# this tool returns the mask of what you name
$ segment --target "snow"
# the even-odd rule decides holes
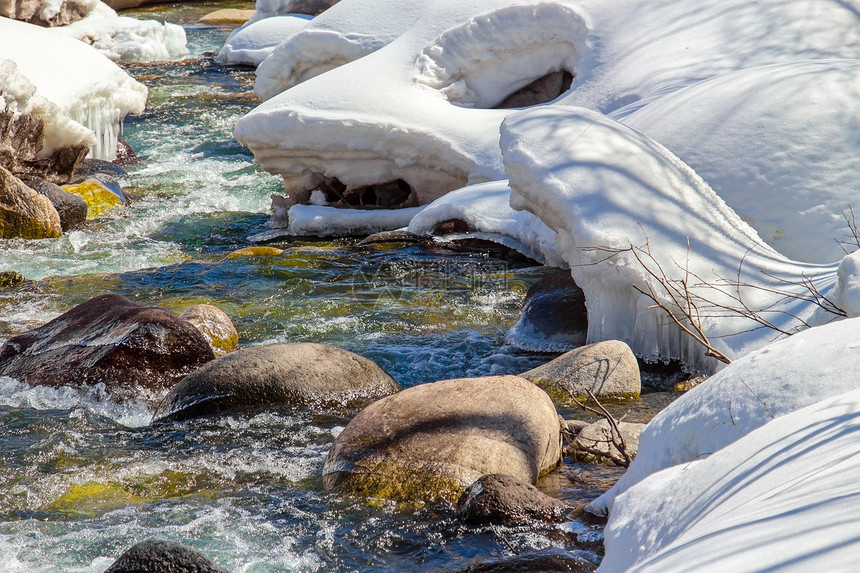
[[[216,62],[227,65],[248,65],[256,67],[282,42],[297,31],[302,29],[313,18],[309,16],[297,14],[287,14],[272,17],[254,22],[249,22],[233,31],[215,58]]]
[[[14,122],[20,117],[26,116],[44,122],[42,148],[39,153],[38,158],[49,157],[55,150],[80,145],[92,145],[96,142],[94,133],[69,117],[53,104],[47,101],[36,92],[36,88],[27,78],[20,74],[15,63],[10,60],[0,58],[0,113],[12,113]]]
[[[653,140],[599,113],[582,108],[554,105],[521,112],[507,118],[502,127],[501,147],[512,190],[511,206],[532,212],[557,233],[556,249],[567,262],[576,283],[584,290],[589,317],[588,341],[617,339],[628,343],[637,355],[650,360],[677,358],[692,368],[711,373],[719,367],[715,359],[705,355],[705,347],[675,325],[638,287],[681,317],[687,292],[697,309],[691,312],[713,346],[733,360],[785,334],[838,318],[810,302],[809,286],[826,296],[837,283],[838,264],[814,265],[790,260],[772,249],[690,168]],[[749,317],[750,311],[774,326],[767,329]]]
[[[28,78],[36,87],[38,94],[56,105],[71,118],[95,132],[97,139],[92,153],[98,158],[111,159],[116,155],[116,141],[123,119],[128,113],[139,114],[145,108],[147,88],[133,79],[114,63],[90,46],[48,29],[0,17],[0,52],[5,58],[15,62],[20,73]]]
[[[856,448],[860,426],[860,390],[854,390],[778,418],[703,460],[675,466],[650,477],[617,498],[605,532],[606,554],[598,572],[666,572],[855,571],[860,544],[856,516],[860,508],[860,498],[855,479],[860,472],[860,459]]]
[[[615,512],[614,499],[648,476],[671,466],[680,465],[711,455],[772,420],[833,396],[860,388],[856,372],[860,371],[860,319],[854,318],[809,329],[774,343],[740,358],[674,402],[656,416],[641,433],[637,458],[613,488],[592,503],[589,509],[596,513]]]
[[[269,99],[291,87],[322,73],[358,59],[383,47],[395,39],[413,23],[426,7],[419,1],[403,3],[396,0],[342,0],[315,18],[301,30],[273,50],[272,56],[259,66],[255,83],[255,93],[263,100]],[[261,9],[259,1],[255,18]]]
[[[108,15],[95,14],[64,27],[51,28],[57,33],[71,37],[91,45],[114,62],[145,62],[171,60],[188,54],[184,28],[175,24],[119,16],[115,14]]]
[[[714,78],[656,99],[628,114],[623,110],[613,116],[664,145],[699,174],[769,245],[792,259],[826,264],[838,260],[844,254],[838,241],[850,238],[843,212],[854,206],[860,207],[860,152],[860,60],[817,60],[753,68]]]
[[[470,186],[450,192],[427,206],[409,222],[408,231],[418,235],[429,235],[436,225],[447,220],[456,219],[466,222],[470,230],[469,236],[492,241],[509,247],[547,266],[563,267],[567,265],[554,249],[555,233],[528,211],[514,211],[509,204],[510,190],[507,181],[497,181]]]
[[[288,234],[298,236],[330,236],[367,235],[378,232],[399,229],[405,227],[413,217],[421,211],[423,207],[398,209],[361,210],[340,209],[328,206],[306,205],[293,205],[289,211],[289,221]]]
[[[470,109],[460,100],[456,105],[449,101],[444,87],[431,88],[428,66],[415,67],[421,55],[455,51],[470,55],[469,63],[506,78],[512,90],[558,68],[561,51],[567,62],[585,30],[582,19],[572,7],[533,1],[511,7],[499,0],[484,0],[469,3],[440,0],[419,4],[426,9],[413,26],[388,45],[360,59],[306,81],[270,99],[238,121],[234,136],[253,151],[257,162],[267,170],[285,176],[285,192],[292,202],[304,202],[322,178],[335,178],[349,188],[402,179],[414,190],[411,205],[427,204],[447,192],[467,185],[505,178],[498,150],[498,126],[509,110]],[[487,100],[504,97],[499,83],[487,82],[478,74],[475,87]],[[528,67],[520,68],[521,58],[507,66],[507,55],[520,50],[535,55]],[[533,38],[544,35],[559,45],[552,50],[536,45]],[[459,85],[467,84],[470,78],[454,74],[447,77]],[[257,69],[260,75],[268,60]],[[495,43],[504,48],[496,52]]]

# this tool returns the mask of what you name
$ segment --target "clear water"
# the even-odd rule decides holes
[[[219,67],[200,54],[219,48],[228,34],[227,29],[188,27],[189,44],[196,59],[187,64],[134,67],[129,71],[150,87],[149,107],[141,117],[127,119],[124,135],[143,161],[124,181],[134,203],[52,241],[6,241],[0,248],[0,269],[20,272],[33,282],[0,292],[0,341],[41,324],[94,295],[112,292],[178,312],[201,301],[219,306],[234,319],[243,345],[282,341],[321,341],[341,346],[376,360],[405,386],[451,377],[521,372],[547,359],[504,348],[503,335],[515,319],[526,290],[546,270],[480,253],[460,253],[400,245],[360,247],[354,239],[281,241],[282,255],[262,258],[227,258],[226,254],[248,245],[246,237],[265,229],[269,194],[279,189],[279,180],[254,168],[251,154],[232,139],[234,121],[251,108],[252,71]],[[116,403],[99,388],[33,388],[7,377],[0,382],[0,572],[101,572],[128,547],[147,538],[169,539],[193,546],[230,571],[450,571],[487,559],[551,547],[590,552],[598,548],[579,527],[470,527],[457,523],[450,506],[406,507],[337,498],[323,493],[318,476],[331,442],[348,421],[348,413],[319,414],[289,409],[149,428],[151,395]],[[540,484],[547,493],[578,504],[595,497],[618,477],[618,470],[569,464]],[[188,24],[215,5],[154,6],[146,14]]]

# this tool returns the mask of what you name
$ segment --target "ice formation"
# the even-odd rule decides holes
[[[513,210],[509,204],[510,190],[507,181],[496,181],[466,187],[449,193],[433,202],[411,220],[408,227],[409,232],[419,235],[429,235],[437,225],[447,220],[456,219],[467,223],[470,237],[488,240],[504,245],[548,266],[565,267],[566,263],[554,249],[555,233],[530,212]]]
[[[128,113],[137,114],[143,112],[148,90],[107,58],[90,46],[47,29],[11,20],[0,18],[0,54],[17,64],[19,72],[35,84],[38,94],[56,105],[71,118],[95,132],[97,140],[92,152],[97,157],[110,160],[115,156],[117,139],[123,119]]]
[[[690,571],[702,572],[823,571],[855,571],[860,544],[856,518],[860,503],[855,477],[860,473],[860,458],[855,454],[860,426],[860,390],[854,390],[776,419],[703,460],[678,465],[651,476],[617,499],[605,532],[606,554],[598,572],[643,572]],[[813,368],[819,359],[812,354],[806,363]]]
[[[694,170],[769,244],[789,258],[825,264],[839,259],[844,253],[837,240],[851,239],[843,211],[850,217],[850,207],[860,210],[860,117],[860,60],[818,60],[754,68],[720,76],[664,96],[627,114],[622,110],[614,117],[664,145]]]
[[[405,3],[394,0],[349,0],[340,2],[316,18],[296,34],[275,48],[272,56],[259,66],[255,83],[255,93],[263,100],[269,99],[291,87],[322,73],[358,59],[381,48],[395,39],[409,27],[423,11],[424,4],[419,1]],[[259,6],[255,18],[260,11]]]
[[[305,15],[287,14],[268,18],[254,22],[249,22],[233,31],[215,58],[216,62],[227,65],[248,65],[256,67],[280,44],[293,34],[307,25],[311,17]]]
[[[658,143],[602,114],[582,108],[555,105],[521,112],[509,117],[502,126],[502,151],[512,190],[511,206],[530,211],[557,233],[556,249],[566,259],[576,283],[584,290],[589,311],[589,341],[617,339],[627,342],[636,354],[647,359],[679,358],[691,367],[713,372],[718,364],[706,354],[704,346],[685,333],[662,310],[652,307],[657,300],[690,326],[684,314],[685,308],[715,349],[732,359],[741,356],[780,336],[854,312],[849,299],[835,291],[838,264],[816,265],[789,260],[768,246],[697,174]],[[823,305],[833,307],[829,313],[809,300],[817,294],[835,296]]]
[[[839,394],[860,389],[860,382],[854,374],[860,367],[860,319],[855,318],[811,328],[744,356],[674,402],[656,416],[641,433],[637,457],[627,471],[611,490],[593,502],[589,509],[597,513],[614,512],[613,503],[616,497],[650,475],[667,468],[700,459],[718,451],[774,419]]]
[[[394,207],[423,205],[454,189],[470,184],[505,178],[498,150],[498,126],[508,111],[468,107],[490,101],[498,102],[537,79],[573,65],[585,27],[582,17],[570,6],[533,2],[514,6],[495,0],[466,3],[447,0],[432,3],[413,26],[389,45],[360,59],[306,81],[269,100],[238,121],[234,136],[251,149],[264,169],[283,175],[289,204],[307,201],[311,191],[320,187],[332,204],[340,194],[344,203]],[[442,74],[441,65],[460,66],[461,73]],[[455,62],[441,57],[449,52],[462,54],[464,59]],[[517,53],[532,55],[528,67],[521,66],[525,58],[508,58]],[[505,78],[505,82],[491,81],[492,76]],[[481,100],[471,101],[472,94],[479,94]]]
[[[298,236],[325,236],[368,235],[373,233],[405,227],[413,217],[421,211],[422,207],[401,209],[361,210],[353,210],[337,209],[333,207],[313,205],[293,205],[289,211],[289,226],[286,234]]]
[[[36,93],[36,88],[29,79],[20,74],[14,61],[0,58],[0,113],[12,113],[12,123],[25,116],[45,123],[42,132],[41,149],[36,157],[40,159],[48,157],[57,150],[81,145],[92,146],[95,142],[95,136],[93,132],[70,118],[55,105]],[[11,150],[16,153],[22,150]]]
[[[163,23],[152,20],[140,20],[133,18],[114,15],[96,14],[67,26],[51,29],[57,33],[71,37],[91,45],[114,62],[147,62],[174,59],[188,54],[184,27],[170,23]]]

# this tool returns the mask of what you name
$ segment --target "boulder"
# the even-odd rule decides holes
[[[106,175],[100,174],[93,177],[88,178],[82,182],[74,184],[62,185],[62,189],[81,198],[86,202],[88,209],[88,218],[94,218],[109,212],[115,208],[129,202],[118,183],[115,179]]]
[[[56,387],[66,385],[92,385],[103,382],[111,393],[131,395],[141,388],[160,390],[170,387],[183,377],[215,357],[201,333],[189,323],[162,308],[144,306],[119,295],[109,294],[91,298],[42,326],[11,338],[0,349],[0,375],[11,376],[29,384]]]
[[[641,382],[638,363],[630,348],[623,342],[610,340],[581,347],[570,351],[545,364],[521,374],[523,378],[530,380],[548,392],[560,403],[570,403],[570,395],[580,399],[587,399],[586,389],[590,390],[597,398],[608,397],[625,398],[638,397],[641,390]]]
[[[280,343],[241,349],[221,357],[201,368],[184,379],[172,389],[159,406],[154,416],[154,422],[165,422],[182,420],[225,412],[232,412],[268,406],[289,405],[315,405],[322,406],[347,405],[356,401],[369,401],[400,391],[400,385],[371,360],[333,346],[315,343]]]
[[[238,347],[238,333],[229,316],[219,308],[206,304],[199,304],[190,307],[178,315],[180,319],[189,322],[200,331],[211,347],[216,357],[230,353]]]
[[[462,490],[485,474],[506,473],[532,484],[557,466],[561,458],[559,421],[555,408],[546,393],[524,379],[514,376],[494,376],[481,378],[448,380],[416,386],[372,404],[359,413],[336,439],[324,463],[323,480],[326,490],[345,494],[413,501],[457,500]]]
[[[64,26],[77,21],[88,15],[97,4],[96,0],[63,0],[56,2],[41,0],[0,0],[0,16],[33,24],[46,27],[59,26]]]
[[[34,239],[53,238],[60,237],[62,233],[60,218],[56,210],[49,200],[28,187],[19,179],[0,165],[0,239],[15,238]]]
[[[254,10],[230,9],[220,9],[203,16],[197,20],[197,24],[204,25],[241,25],[247,22],[254,14]]]
[[[608,420],[600,420],[581,429],[571,444],[570,453],[576,460],[583,462],[610,462],[614,460],[622,461],[623,457],[617,447],[613,444],[611,429]],[[618,422],[618,427],[625,444],[625,450],[631,460],[635,457],[638,450],[639,436],[646,424],[622,422]]]
[[[456,503],[457,517],[468,524],[500,523],[504,524],[523,523],[534,521],[562,522],[572,509],[560,500],[552,498],[542,492],[536,487],[513,476],[502,474],[493,474],[483,476],[464,491]]]
[[[119,557],[104,573],[226,573],[228,571],[216,565],[203,555],[195,550],[174,542],[159,540],[147,540],[134,545]]]
[[[580,287],[576,285],[568,270],[557,270],[539,280],[528,290],[518,319],[506,336],[506,343],[521,349],[534,352],[564,352],[586,344],[588,324],[584,293]]]
[[[28,186],[41,195],[46,196],[58,213],[60,220],[62,231],[65,232],[73,228],[86,220],[88,209],[87,204],[82,198],[63,189],[58,185],[41,178],[32,178],[23,180]]]

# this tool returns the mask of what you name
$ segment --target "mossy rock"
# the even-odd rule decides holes
[[[277,256],[283,253],[283,250],[275,247],[263,246],[256,246],[252,247],[247,247],[232,252],[227,255],[227,259],[247,257],[268,257]]]
[[[235,350],[238,346],[238,333],[230,317],[224,312],[215,306],[206,304],[199,304],[190,307],[178,315],[180,319],[189,322],[200,332],[210,345],[216,357],[225,355]]]
[[[60,186],[62,189],[83,199],[87,205],[87,219],[91,219],[99,217],[109,212],[118,207],[128,203],[128,199],[118,186],[108,185],[94,178],[90,178],[80,183]]]

